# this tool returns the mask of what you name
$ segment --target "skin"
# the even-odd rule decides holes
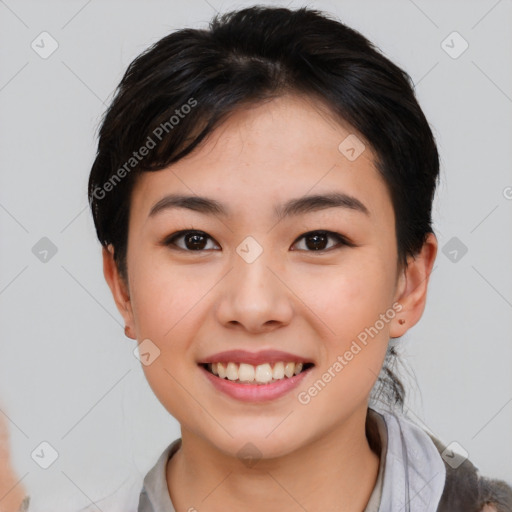
[[[430,234],[420,253],[410,260],[406,269],[398,273],[394,210],[387,188],[374,165],[374,155],[370,146],[352,163],[338,149],[339,143],[356,130],[330,117],[318,102],[297,96],[286,96],[236,112],[189,156],[161,171],[142,173],[132,194],[127,255],[128,282],[123,281],[114,262],[112,246],[103,250],[105,276],[127,327],[127,335],[140,342],[148,338],[160,349],[160,356],[143,370],[156,396],[181,425],[182,447],[167,463],[167,485],[177,511],[264,510],[299,511],[362,511],[374,489],[380,457],[370,449],[364,430],[369,395],[382,366],[390,337],[400,337],[420,319],[425,306],[429,277],[437,251],[437,239]],[[294,353],[315,362],[315,366],[295,390],[276,400],[259,404],[240,402],[217,391],[196,365],[209,354],[237,348],[253,351],[276,349]],[[346,208],[329,208],[277,221],[273,216],[274,206],[294,197],[335,191],[354,195],[368,208],[370,215]],[[403,307],[307,406],[298,402],[297,394],[308,389],[351,345],[359,333],[374,323],[397,302]],[[182,209],[166,210],[151,218],[147,217],[153,205],[170,192],[212,197],[228,206],[234,216],[223,218]],[[168,236],[184,228],[204,231],[209,237],[204,251],[180,250],[160,243]],[[336,239],[328,238],[324,252],[309,249],[302,234],[316,230],[328,230],[346,236],[355,246],[340,245]],[[235,250],[248,235],[255,238],[264,252],[250,265]],[[248,441],[257,447],[262,457],[253,467],[247,467],[236,454]],[[184,238],[176,241],[184,249]]]
[[[0,412],[0,512],[17,512],[25,496],[26,492],[24,487],[16,473],[12,465],[10,450],[10,439],[8,425],[6,420],[4,414]]]

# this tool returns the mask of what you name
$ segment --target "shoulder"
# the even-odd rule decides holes
[[[446,469],[446,480],[441,500],[437,512],[453,512],[457,511],[472,512],[512,512],[512,487],[502,480],[488,478],[479,474],[478,469],[467,459],[461,464],[454,468],[442,456]],[[447,447],[441,441],[428,434],[441,455]]]

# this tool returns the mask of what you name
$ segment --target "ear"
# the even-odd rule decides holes
[[[125,332],[126,336],[132,339],[136,339],[133,319],[133,314],[128,287],[118,271],[117,265],[114,259],[114,248],[110,243],[107,248],[103,247],[102,251],[103,261],[103,271],[105,279],[111,291],[117,307],[123,317],[125,324]]]
[[[403,335],[418,322],[422,315],[426,304],[427,290],[430,276],[436,256],[438,247],[437,237],[430,232],[419,254],[414,257],[409,258],[407,268],[403,270],[399,277],[396,290],[395,301],[401,304],[402,308],[396,315],[391,324],[390,331],[390,336],[394,339]],[[402,319],[402,324],[398,321]]]

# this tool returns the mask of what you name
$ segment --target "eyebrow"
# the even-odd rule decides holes
[[[353,196],[344,193],[334,192],[334,193],[310,195],[292,199],[281,205],[277,205],[274,209],[274,214],[277,219],[281,220],[286,217],[292,216],[296,216],[329,208],[343,208],[358,211],[370,217],[370,211],[360,200]],[[231,217],[231,211],[224,205],[216,200],[206,197],[175,194],[170,194],[159,200],[150,210],[148,217],[152,217],[163,211],[171,209],[180,208],[186,209],[209,215],[213,215],[219,217]]]

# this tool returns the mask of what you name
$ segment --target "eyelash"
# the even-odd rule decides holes
[[[301,240],[314,235],[325,235],[338,241],[338,244],[332,247],[325,249],[314,250],[300,249],[306,252],[315,253],[324,253],[343,246],[355,247],[355,245],[344,236],[338,233],[325,230],[316,230],[305,233],[297,238],[293,245],[294,245]],[[175,244],[175,241],[189,234],[195,234],[205,236],[211,240],[215,240],[205,232],[197,230],[181,230],[167,237],[162,241],[162,245],[169,247],[172,249],[179,250],[186,252],[195,252],[199,253],[205,251],[212,250],[210,249],[206,249],[192,250],[180,247]]]

